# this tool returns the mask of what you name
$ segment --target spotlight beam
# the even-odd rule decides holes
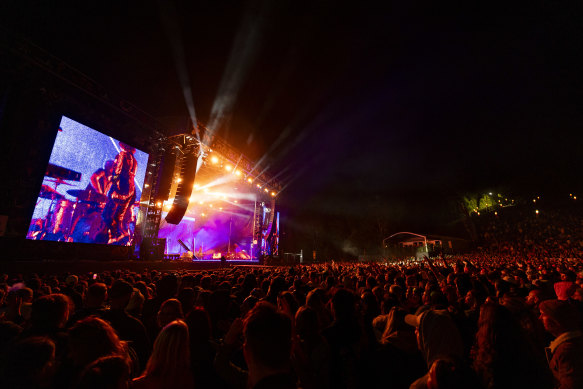
[[[211,137],[213,132],[219,129],[224,119],[230,115],[238,96],[239,91],[262,43],[262,32],[266,17],[266,9],[262,9],[258,7],[249,7],[244,16],[234,41],[228,61],[215,99],[211,111],[210,121]],[[263,8],[269,5],[270,2],[263,2]]]
[[[184,48],[178,27],[178,19],[176,10],[172,2],[163,1],[159,0],[158,3],[163,26],[169,40],[179,80],[182,90],[189,115],[194,128],[194,133],[200,143],[200,136],[197,124],[196,114],[194,104],[190,79],[186,65]]]

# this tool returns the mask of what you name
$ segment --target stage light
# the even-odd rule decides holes
[[[234,203],[238,203],[238,201],[236,200],[234,200]]]
[[[230,165],[226,165],[225,167],[225,171],[226,170],[230,172],[232,170],[232,166]]]
[[[205,213],[201,213],[202,218],[203,217],[206,216]]]
[[[212,156],[211,159],[211,163],[216,164],[219,162],[219,158],[216,156]]]
[[[147,188],[149,187],[149,184],[144,184],[144,187]]]
[[[268,188],[264,188],[265,193],[266,192],[269,192],[269,189]]]
[[[223,210],[223,208],[221,207],[219,207],[219,210]]]
[[[535,212],[538,216],[539,213],[539,210],[535,210]]]
[[[160,203],[159,201],[157,204],[157,207],[161,207],[162,205],[161,201]]]
[[[235,175],[237,176],[241,176],[242,173],[240,172],[242,171],[236,170],[235,171]]]
[[[261,188],[261,185],[260,184],[256,184],[257,188]]]
[[[252,178],[248,178],[247,181],[248,183],[252,183],[253,182]]]
[[[179,183],[182,182],[182,178],[177,178],[177,180],[175,180]]]
[[[276,193],[275,192],[271,192],[271,196],[274,197],[276,196]]]

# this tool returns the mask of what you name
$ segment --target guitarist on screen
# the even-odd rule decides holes
[[[132,205],[135,201],[136,195],[134,179],[137,169],[137,162],[134,155],[136,149],[120,141],[120,146],[121,150],[113,162],[113,174],[111,177],[111,185],[107,194],[108,200],[103,211],[102,217],[106,224],[109,232],[109,239],[108,244],[118,244],[123,245],[128,244],[131,238],[129,229],[125,222]]]

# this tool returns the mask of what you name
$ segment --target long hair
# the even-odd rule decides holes
[[[181,320],[175,320],[164,327],[156,338],[151,356],[147,364],[145,371],[146,376],[165,378],[172,380],[178,380],[184,373],[184,371],[190,369],[190,346],[188,326]]]
[[[109,323],[95,316],[91,316],[77,322],[69,331],[69,340],[70,346],[75,352],[75,359],[74,363],[85,366],[101,357],[112,355],[122,356],[127,358],[127,348],[125,343],[120,340],[115,331]]]
[[[544,364],[537,358],[523,331],[518,322],[507,308],[497,304],[487,303],[481,307],[478,325],[479,329],[476,335],[476,342],[472,351],[474,369],[481,380],[485,388],[502,388],[525,387],[538,388],[549,387],[550,376],[546,372]]]

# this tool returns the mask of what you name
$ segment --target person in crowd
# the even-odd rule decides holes
[[[295,369],[303,389],[319,388],[324,389],[329,388],[329,373],[330,350],[327,343],[320,333],[318,318],[316,311],[306,306],[302,306],[298,310],[295,316],[295,326],[296,338],[293,343],[293,360]]]
[[[102,317],[105,311],[104,305],[108,297],[107,291],[107,287],[104,283],[96,282],[88,288],[85,298],[84,305],[76,310],[74,314],[70,319],[71,324],[79,320],[92,315]]]
[[[76,389],[127,389],[130,376],[130,368],[126,358],[116,355],[111,355],[99,358],[87,366],[83,371]]]
[[[67,345],[67,333],[65,327],[69,317],[72,303],[68,297],[62,294],[51,294],[41,297],[33,302],[30,321],[22,333],[21,337],[41,336],[45,336],[51,339],[54,343],[56,347],[56,354],[58,358],[62,357]]]
[[[5,351],[0,359],[0,387],[4,388],[19,389],[34,389],[51,388],[53,383],[53,378],[55,370],[55,344],[49,337],[27,337],[14,343]]]
[[[405,322],[415,328],[418,347],[422,354],[428,370],[436,360],[443,357],[454,358],[463,358],[463,345],[461,336],[457,327],[447,310],[432,310],[430,309],[414,315],[410,314],[405,316]],[[424,388],[427,384],[428,374],[416,380],[411,386],[411,388]]]
[[[544,364],[541,351],[536,348],[509,309],[501,305],[493,303],[487,303],[481,307],[477,333],[473,353],[474,369],[485,388],[514,388],[518,387],[541,388],[548,388],[552,384],[550,375]]]
[[[109,292],[110,300],[110,309],[104,311],[102,316],[104,320],[108,321],[115,330],[121,340],[128,342],[128,344],[135,352],[139,361],[140,368],[143,369],[149,357],[150,351],[150,341],[145,328],[141,321],[126,312],[126,308],[134,291],[133,287],[128,282],[117,279],[112,285]]]
[[[249,386],[253,389],[271,388],[276,389],[287,389],[296,388],[296,381],[291,372],[290,358],[291,354],[291,321],[288,316],[278,311],[274,305],[266,302],[259,302],[249,313],[245,319],[243,331],[244,339],[243,350],[249,373]]]
[[[64,360],[58,372],[56,381],[58,386],[62,388],[71,388],[76,386],[84,368],[98,359],[105,356],[118,356],[124,358],[127,362],[129,366],[132,362],[127,345],[119,339],[115,331],[109,323],[95,316],[91,316],[77,322],[68,330],[68,353]]]
[[[191,369],[190,344],[188,326],[182,320],[175,320],[165,326],[155,340],[152,353],[142,376],[134,379],[132,384],[132,388],[137,389],[194,388],[195,381]]]
[[[554,300],[545,300],[539,306],[541,320],[546,330],[555,337],[546,350],[550,368],[555,378],[557,388],[564,389],[583,388],[583,333],[581,330],[581,316],[579,311],[572,305],[566,301]]]

